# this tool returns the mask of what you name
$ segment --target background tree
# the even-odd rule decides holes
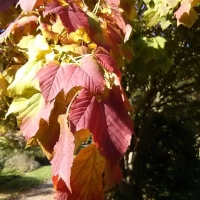
[[[192,3],[197,5],[198,1],[184,1],[180,3],[176,1],[136,1],[135,4],[138,17],[134,24],[135,29],[135,33],[132,38],[134,51],[135,55],[131,63],[124,71],[124,86],[134,108],[134,113],[133,118],[135,125],[135,131],[137,138],[137,143],[136,145],[134,139],[122,163],[130,163],[124,166],[125,186],[121,187],[126,199],[199,199],[199,179],[194,177],[199,177],[199,100],[198,96],[199,92],[199,39],[198,40],[199,21],[197,17],[199,14],[199,6],[194,7],[190,6],[190,10],[184,10],[183,6]],[[131,189],[127,198],[127,188]],[[177,15],[182,13],[178,19]]]
[[[14,99],[7,113],[19,113],[18,121],[29,145],[38,144],[51,161],[53,168],[53,182],[57,191],[56,198],[71,199],[104,199],[103,191],[109,191],[117,182],[119,185],[106,194],[106,198],[111,199],[200,199],[199,168],[199,66],[199,18],[199,0],[167,1],[157,0],[133,1],[129,0],[115,1],[109,0],[101,1],[44,1],[40,0],[30,3],[20,0],[17,9],[10,5],[19,1],[8,1],[1,9],[1,29],[5,29],[8,24],[12,22],[2,34],[1,53],[2,72],[1,77],[1,88],[6,96],[8,95]],[[72,164],[73,138],[69,128],[75,136],[75,151],[81,143],[86,140],[91,131],[95,143],[80,151],[76,158],[72,167],[72,175],[63,172],[69,172]],[[89,176],[94,183],[98,182],[98,189],[89,184],[82,184],[87,174],[84,167],[80,168],[84,176],[78,180],[74,178],[80,163],[84,163],[89,168],[89,163],[95,163],[91,169],[93,176]],[[66,83],[62,76],[66,69],[71,69],[68,73],[79,71],[71,83]],[[131,103],[129,105],[120,83],[121,74],[118,68],[123,72],[122,84]],[[103,123],[100,119],[105,118],[104,129],[95,122],[89,123],[92,118]],[[120,161],[123,179],[117,164],[118,160],[128,147],[127,152]],[[130,138],[132,128],[127,111],[131,116],[134,123],[134,135]],[[99,134],[106,132],[106,140],[99,137],[96,133],[98,127]],[[85,71],[89,76],[87,80],[81,81]],[[98,106],[105,111],[104,115],[99,115]],[[86,115],[80,108],[90,108]],[[5,18],[5,12],[9,13],[10,18]],[[69,153],[58,154],[59,151]],[[89,187],[90,193],[85,192]],[[85,88],[91,92],[81,90]],[[132,35],[129,40],[132,26]],[[72,195],[69,194],[72,186]],[[67,169],[62,166],[69,165]]]

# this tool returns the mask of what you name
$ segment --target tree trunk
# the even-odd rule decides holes
[[[133,137],[130,147],[125,155],[121,161],[121,167],[123,175],[123,179],[121,183],[120,184],[120,191],[125,198],[127,200],[141,200],[143,199],[142,194],[142,183],[143,179],[144,163],[144,152],[145,148],[149,141],[148,138],[149,137],[148,132],[153,122],[153,116],[151,117],[146,118],[137,134],[137,141],[135,146],[135,140]]]

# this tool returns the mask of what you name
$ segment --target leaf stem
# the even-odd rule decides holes
[[[95,6],[92,12],[95,14],[97,13],[100,5],[100,0],[99,0]]]
[[[67,55],[74,63],[79,64],[77,60],[69,54]]]

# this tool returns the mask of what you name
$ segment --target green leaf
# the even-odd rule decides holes
[[[93,12],[87,11],[87,16],[88,14],[87,18],[88,16],[88,21],[91,28],[91,32],[92,30],[95,34],[96,33],[102,34],[102,30],[101,28],[99,19]]]
[[[157,24],[159,17],[159,13],[157,11],[150,9],[148,9],[148,10],[144,12],[144,17],[143,18],[147,23],[148,26],[151,27]]]
[[[160,48],[164,49],[166,41],[166,39],[162,37],[158,36],[153,39],[157,42],[160,47]]]
[[[169,25],[171,25],[171,23],[168,19],[167,21],[166,18],[162,18],[160,22],[160,23],[162,30],[166,30],[164,29],[168,28]]]
[[[148,47],[145,47],[141,48],[138,52],[139,57],[140,57],[142,58],[144,63],[146,63],[150,61],[151,60],[156,58],[156,53],[155,48],[151,47],[146,48]]]

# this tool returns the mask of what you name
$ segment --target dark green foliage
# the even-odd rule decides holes
[[[196,200],[200,198],[200,161],[198,157],[199,152],[196,146],[196,142],[195,133],[188,124],[169,117],[159,115],[155,117],[151,127],[150,127],[148,135],[150,139],[144,151],[144,174],[142,186],[145,199],[169,199]]]
[[[181,25],[177,27],[177,23],[172,14],[168,16],[172,23],[167,29],[162,30],[159,24],[149,28],[143,20],[143,14],[147,8],[143,1],[135,1],[138,17],[135,21],[134,26],[135,32],[132,37],[133,48],[135,55],[132,61],[123,72],[123,85],[133,106],[134,110],[132,115],[135,125],[136,142],[134,138],[122,162],[122,167],[126,188],[123,181],[120,185],[120,195],[123,200],[181,200],[196,200],[200,199],[200,159],[199,155],[200,121],[200,64],[199,60],[200,56],[199,30],[200,20],[198,19],[190,29]],[[194,9],[200,14],[200,5]],[[130,160],[130,153],[134,153]],[[128,167],[125,163],[129,163]]]

